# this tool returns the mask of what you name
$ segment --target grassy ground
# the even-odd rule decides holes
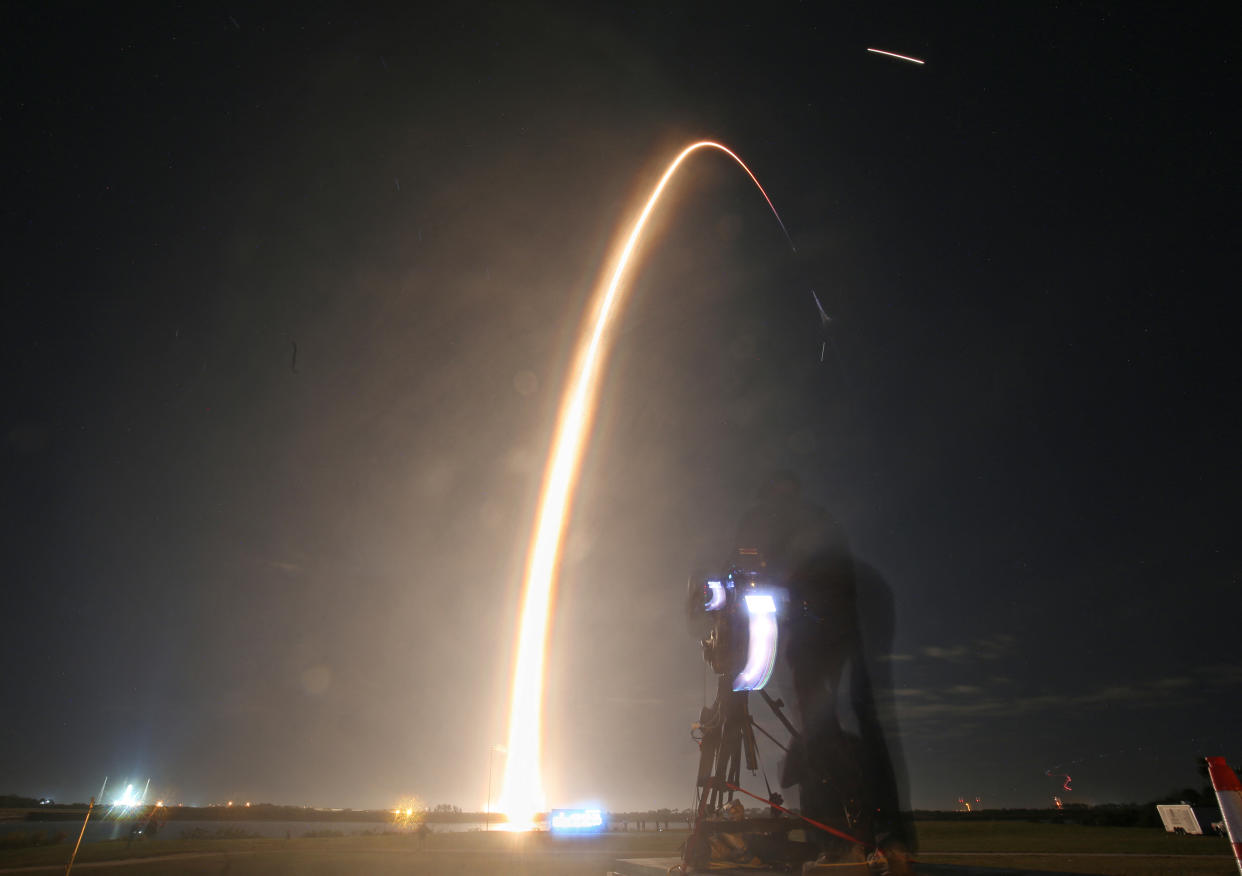
[[[145,876],[180,874],[218,876],[342,876],[355,873],[466,876],[489,874],[601,876],[617,858],[675,855],[685,832],[611,834],[602,837],[555,841],[546,836],[472,832],[433,834],[423,849],[413,837],[399,836],[231,840],[144,840],[130,845],[123,841],[83,845],[74,872]],[[919,824],[921,848],[928,862],[969,866],[1133,876],[1223,876],[1236,873],[1226,840],[1214,837],[1175,837],[1153,829],[1101,828],[1009,822],[929,822]],[[63,870],[69,845],[0,852],[0,870],[41,865]]]
[[[114,874],[227,874],[231,876],[265,876],[279,874],[319,874],[337,876],[356,873],[446,874],[446,876],[503,873],[560,876],[604,873],[617,858],[675,854],[684,834],[621,834],[554,842],[545,835],[513,835],[475,832],[432,835],[423,849],[413,837],[385,836],[363,837],[233,840],[156,840],[137,842],[128,848],[125,841],[95,843],[81,847],[74,871]],[[0,854],[0,874],[4,869],[37,865],[57,865],[62,869],[71,847],[63,845],[55,848],[30,848]],[[128,863],[101,870],[90,865],[126,859]]]
[[[1000,870],[1016,870],[1024,872],[1086,874],[1093,876],[1236,876],[1238,869],[1232,858],[1218,858],[1200,855],[1187,858],[1152,857],[1136,857],[1105,855],[1087,857],[1071,855],[988,855],[970,856],[934,855],[923,859],[937,865],[957,865],[970,868],[996,868]]]
[[[926,852],[986,852],[1125,853],[1153,855],[1231,855],[1228,842],[1224,837],[1208,836],[1200,837],[1172,835],[1158,829],[1146,828],[1099,827],[997,821],[968,822],[920,822],[917,826],[920,850]]]
[[[1227,840],[1221,837],[1174,836],[1157,829],[1101,827],[987,821],[981,822],[923,822],[918,824],[920,851],[928,862],[940,864],[1127,876],[1229,876],[1237,872]]]

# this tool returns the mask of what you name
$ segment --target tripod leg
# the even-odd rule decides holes
[[[705,780],[713,774],[713,769],[720,745],[722,727],[719,720],[717,707],[702,710],[700,721],[700,726],[703,730],[703,736],[700,742],[700,759],[697,777],[697,784],[701,787],[705,785]]]
[[[725,777],[728,784],[737,785],[740,777],[741,738],[736,732],[736,725],[730,728],[729,749],[729,755]],[[730,788],[727,792],[729,802],[733,801],[734,793]]]
[[[741,739],[745,752],[747,769],[753,773],[758,767],[757,745],[752,723],[748,722],[742,728]]]
[[[791,736],[798,736],[799,732],[784,714],[783,709],[784,704],[782,700],[775,699],[768,694],[766,690],[760,690],[760,694]]]

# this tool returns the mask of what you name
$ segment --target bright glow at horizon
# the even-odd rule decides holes
[[[425,813],[425,807],[417,797],[405,796],[398,800],[396,806],[392,811],[394,825],[400,828],[408,828],[422,821]]]
[[[924,60],[887,51],[874,48],[868,48],[867,51],[873,53],[887,56],[907,61],[921,65],[925,64]]]
[[[764,188],[740,157],[722,144],[704,140],[689,145],[669,164],[637,217],[615,262],[609,281],[597,288],[589,317],[578,340],[573,369],[562,398],[558,422],[548,459],[524,581],[510,709],[508,751],[499,810],[508,816],[510,830],[533,829],[535,814],[546,809],[541,772],[542,705],[548,635],[565,526],[570,511],[586,437],[593,420],[598,384],[609,341],[606,331],[620,305],[626,288],[620,283],[645,225],[671,178],[688,156],[705,147],[723,152],[739,164],[759,190],[784,232],[784,226]]]
[[[112,806],[116,808],[128,809],[142,805],[143,798],[145,797],[145,793],[140,796],[135,796],[133,790],[133,784],[127,784],[124,792],[114,799]]]
[[[603,820],[601,811],[596,809],[590,810],[554,810],[551,814],[549,821],[549,828],[554,831],[569,831],[580,832],[595,831],[603,827]]]
[[[770,594],[749,594],[745,596],[749,619],[749,636],[747,661],[743,669],[734,680],[733,691],[746,691],[762,689],[771,677],[776,661],[778,632],[775,601]]]

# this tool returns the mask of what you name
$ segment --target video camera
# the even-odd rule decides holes
[[[692,575],[689,582],[687,607],[694,627],[707,626],[707,632],[701,641],[705,660],[717,674],[732,677],[732,691],[759,691],[767,684],[775,667],[778,651],[779,621],[788,600],[787,591],[773,583],[764,571],[764,563],[756,549],[741,548],[724,575]]]

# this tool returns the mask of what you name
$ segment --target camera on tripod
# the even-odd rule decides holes
[[[693,636],[701,639],[704,659],[718,675],[716,701],[701,710],[699,720],[691,726],[691,736],[699,746],[699,764],[696,782],[695,818],[682,855],[681,872],[710,867],[713,863],[763,860],[796,863],[815,857],[809,845],[790,841],[788,833],[801,824],[786,814],[780,794],[767,787],[767,797],[756,797],[770,805],[769,817],[747,816],[737,794],[756,796],[740,787],[742,768],[754,774],[760,767],[756,729],[787,752],[795,743],[798,731],[783,713],[784,703],[765,692],[777,661],[780,623],[788,602],[787,592],[767,570],[758,549],[739,549],[724,575],[691,575],[686,601]],[[755,722],[748,703],[751,692],[756,692],[789,733],[789,747]]]
[[[779,621],[788,598],[785,589],[775,585],[764,572],[764,564],[756,549],[741,548],[724,576],[695,575],[690,578],[688,607],[693,619],[708,624],[708,631],[702,640],[704,658],[717,674],[732,678],[732,692],[761,690],[770,680],[778,656]]]

